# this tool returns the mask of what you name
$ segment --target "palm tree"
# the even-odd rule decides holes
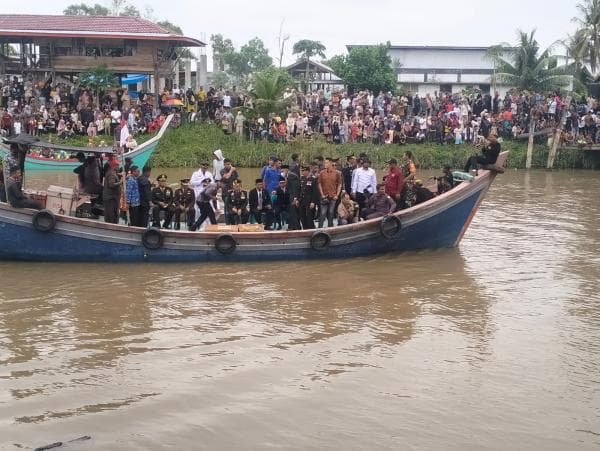
[[[600,58],[600,0],[583,0],[583,2],[577,4],[577,8],[582,17],[575,17],[571,20],[579,26],[572,39],[573,49],[573,57],[578,57],[582,59],[589,59],[592,74],[596,74]]]
[[[300,54],[300,59],[304,59],[306,63],[305,78],[305,90],[308,90],[309,80],[309,70],[310,58],[316,56],[320,56],[321,58],[325,58],[325,53],[326,47],[319,41],[308,40],[304,39],[299,41],[294,44],[293,49],[293,54]]]
[[[250,96],[252,99],[254,114],[267,119],[270,113],[283,114],[287,107],[291,104],[292,98],[284,99],[284,93],[287,88],[294,84],[287,73],[281,69],[270,68],[254,74],[252,82],[252,86],[249,91]]]
[[[535,37],[535,30],[527,33],[517,29],[518,41],[516,46],[509,51],[508,59],[504,57],[504,52],[495,47],[492,52],[488,52],[488,56],[494,60],[496,74],[496,79],[506,85],[514,87],[521,91],[536,93],[555,91],[567,86],[570,80],[567,69],[563,67],[558,67],[556,58],[550,55],[550,47],[540,53],[539,45]],[[526,169],[531,167],[535,127],[535,122],[531,116],[537,111],[533,107],[530,112],[529,142],[528,143]]]

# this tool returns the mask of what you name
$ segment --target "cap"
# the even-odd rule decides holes
[[[356,156],[354,154],[346,156],[347,161],[354,159],[356,159]]]
[[[423,185],[423,184],[422,180],[418,179],[416,179],[414,183],[419,186]]]
[[[167,175],[165,174],[160,174],[157,178],[156,180],[160,182],[163,181],[167,181]]]
[[[262,183],[263,181],[262,179],[258,178],[256,180],[255,178],[255,183]]]
[[[281,164],[281,169],[289,169],[289,165],[287,164],[283,164],[282,166]]]
[[[190,180],[191,179],[181,179],[180,182],[182,185],[186,185],[189,184]]]
[[[398,163],[397,160],[398,159],[392,158],[386,163],[391,164],[396,164]]]
[[[303,171],[309,171],[310,169],[310,167],[308,166],[302,166],[301,169]]]

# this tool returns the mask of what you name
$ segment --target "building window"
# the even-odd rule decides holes
[[[83,56],[86,54],[86,50],[85,39],[81,38],[74,38],[73,41],[72,46],[73,44],[73,49],[72,54],[76,56]]]
[[[135,40],[125,40],[124,43],[124,56],[135,56],[137,52],[137,41]]]
[[[101,50],[101,55],[104,57],[122,57],[123,55],[124,49],[119,47],[102,47]]]

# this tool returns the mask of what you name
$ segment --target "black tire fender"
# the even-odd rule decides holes
[[[229,234],[221,234],[216,238],[215,243],[215,248],[220,254],[227,255],[233,253],[237,247],[237,243],[233,236]]]
[[[329,246],[331,242],[331,236],[327,233],[322,231],[318,231],[311,236],[310,240],[310,244],[311,248],[317,251],[321,251],[326,250]]]
[[[54,214],[51,210],[44,209],[37,212],[33,215],[32,222],[34,229],[40,232],[44,232],[44,233],[52,231],[56,225],[56,219]]]
[[[380,232],[385,238],[390,239],[394,237],[399,233],[402,228],[402,225],[400,220],[397,216],[393,215],[388,215],[383,217],[380,223]]]
[[[144,247],[150,250],[158,250],[163,246],[164,242],[164,236],[160,229],[152,227],[143,232],[142,237],[142,243]]]

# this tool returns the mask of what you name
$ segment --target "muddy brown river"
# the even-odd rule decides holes
[[[385,450],[600,450],[600,173],[581,171],[510,171],[498,177],[459,248],[329,262],[187,265],[132,265],[0,263],[0,450],[30,449],[63,441],[65,449],[122,450]],[[30,186],[51,182],[71,185],[72,175],[27,175]],[[167,171],[172,182],[190,171]],[[250,183],[257,172],[245,171],[241,176]],[[91,440],[67,441],[88,435]]]

